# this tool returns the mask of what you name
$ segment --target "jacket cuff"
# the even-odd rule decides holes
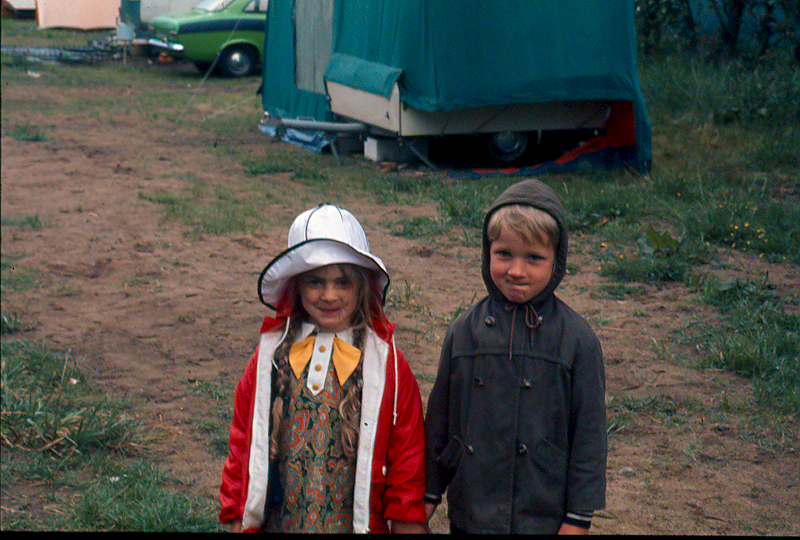
[[[441,495],[436,495],[429,493],[425,493],[424,496],[424,501],[428,503],[432,503],[437,505],[441,503],[442,498]]]
[[[583,513],[567,512],[565,516],[563,517],[562,522],[567,524],[586,529],[589,529],[591,526],[591,521],[594,513]]]

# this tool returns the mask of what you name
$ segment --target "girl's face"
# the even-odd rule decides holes
[[[299,293],[303,308],[309,316],[310,322],[318,326],[320,332],[333,333],[347,329],[352,324],[353,316],[358,306],[359,297],[357,284],[338,265],[329,265],[312,270],[301,275],[299,279]]]

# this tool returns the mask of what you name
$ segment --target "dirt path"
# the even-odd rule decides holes
[[[4,88],[3,122],[50,126],[46,142],[21,142],[2,134],[2,216],[11,219],[37,214],[48,226],[39,230],[2,226],[2,253],[25,253],[17,266],[37,269],[42,286],[2,297],[3,311],[20,313],[29,339],[44,340],[48,346],[71,350],[94,379],[115,394],[128,394],[140,413],[169,433],[158,450],[166,467],[195,482],[193,488],[214,504],[223,459],[210,453],[204,436],[196,432],[198,421],[210,413],[211,404],[191,386],[204,380],[234,385],[253,349],[265,310],[257,300],[255,285],[260,270],[283,246],[291,217],[316,202],[320,192],[276,174],[272,180],[301,196],[265,207],[275,225],[264,233],[187,239],[183,226],[160,220],[159,206],[138,197],[138,192],[185,188],[182,178],[193,177],[239,185],[251,181],[232,162],[221,160],[186,127],[148,121],[143,113],[132,112],[111,122],[104,115],[87,112],[15,116],[14,99],[56,100],[57,96],[23,96]],[[566,279],[559,294],[591,322],[603,342],[606,357],[609,399],[629,399],[643,404],[626,427],[612,435],[608,471],[608,507],[595,518],[594,532],[608,534],[748,534],[787,535],[800,533],[799,455],[770,448],[769,442],[751,434],[754,427],[720,412],[714,405],[722,400],[745,406],[750,394],[749,382],[723,372],[693,370],[674,358],[692,358],[695,353],[677,344],[674,332],[700,313],[684,286],[645,287],[642,294],[619,301],[595,293],[602,282],[589,248],[601,238],[577,239],[571,261],[577,270]],[[390,315],[398,324],[398,345],[407,355],[426,395],[432,383],[445,326],[443,319],[484,291],[477,267],[478,248],[434,246],[389,235],[382,224],[396,209],[354,197],[345,205],[364,222],[374,251],[387,263],[396,291],[412,285],[413,303],[390,308]],[[772,265],[731,253],[734,266],[758,280],[766,269],[772,282],[798,286],[800,273],[796,267]],[[224,143],[263,152],[264,136],[256,132]],[[169,174],[150,165],[157,154]],[[418,314],[424,304],[437,319]],[[436,531],[446,531],[443,519],[437,516]],[[435,212],[434,206],[413,212]]]

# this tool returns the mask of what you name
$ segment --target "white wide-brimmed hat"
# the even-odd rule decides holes
[[[369,245],[365,231],[357,219],[348,211],[333,205],[325,203],[301,213],[293,222],[288,233],[288,248],[274,258],[261,273],[259,280],[258,291],[261,301],[269,307],[276,310],[289,280],[294,276],[313,269],[328,265],[345,263],[358,265],[372,271],[374,281],[382,304],[389,284],[389,275],[381,260],[370,253]]]

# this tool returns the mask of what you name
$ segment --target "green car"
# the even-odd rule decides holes
[[[185,59],[194,63],[203,74],[213,65],[225,76],[240,77],[253,73],[262,60],[264,33],[268,0],[202,0],[189,11],[156,17],[150,21],[151,38],[147,41],[152,47],[177,59]]]

